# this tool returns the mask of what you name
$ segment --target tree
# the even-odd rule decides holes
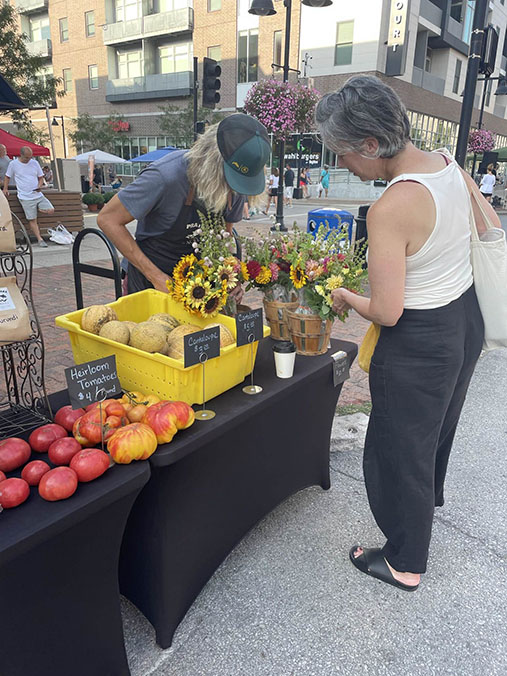
[[[171,144],[179,147],[188,148],[192,145],[194,139],[193,126],[193,102],[191,99],[184,108],[170,104],[160,107],[161,113],[159,120],[159,126],[162,132],[168,137]],[[203,121],[209,124],[214,124],[221,121],[225,116],[223,113],[202,108],[198,108],[197,117],[198,121]]]
[[[0,60],[2,76],[10,83],[16,92],[26,103],[31,108],[43,108],[51,103],[58,97],[64,96],[65,92],[61,89],[62,80],[46,73],[42,75],[42,70],[46,62],[43,57],[31,55],[28,51],[26,44],[27,35],[20,33],[17,22],[16,11],[9,3],[0,3]],[[25,131],[24,136],[29,140],[37,142],[46,142],[48,137],[46,132],[42,132],[32,123],[27,110],[0,111],[0,114],[9,115],[14,123]]]
[[[313,121],[315,108],[320,96],[316,90],[297,83],[281,82],[273,78],[256,82],[249,91],[244,102],[244,111],[259,120],[277,140],[286,140],[296,133],[307,133],[311,131],[314,125]]]
[[[115,123],[119,122],[123,122],[123,118],[117,113],[113,113],[106,119],[96,119],[86,112],[73,119],[75,130],[69,132],[69,136],[73,144],[79,152],[98,149],[108,152],[114,152],[115,141],[118,139],[118,133],[115,129]]]

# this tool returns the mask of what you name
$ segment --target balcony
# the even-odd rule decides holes
[[[430,0],[421,0],[420,8],[419,12],[419,16],[434,25],[440,28],[442,24],[442,10],[437,6]]]
[[[192,93],[193,87],[193,74],[190,70],[181,72],[164,74],[154,74],[131,78],[107,80],[106,85],[106,101],[111,102],[120,102],[125,101],[157,99],[188,96]]]
[[[103,41],[105,45],[113,45],[136,41],[145,38],[188,32],[192,31],[194,26],[194,17],[193,8],[189,6],[181,9],[149,15],[133,20],[108,24],[104,26]]]
[[[51,39],[41,39],[43,40],[31,41],[27,42],[26,44],[28,52],[33,56],[39,56],[47,58],[51,58],[52,54],[52,44]]]
[[[49,9],[48,8],[48,0],[16,0],[16,6],[19,13],[25,15]]]
[[[412,76],[412,84],[440,95],[444,95],[445,85],[445,80],[421,69],[414,66]]]

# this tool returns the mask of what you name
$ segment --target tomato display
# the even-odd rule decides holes
[[[50,445],[56,440],[68,436],[67,431],[65,428],[58,424],[50,423],[36,429],[31,433],[28,441],[32,449],[37,452],[47,452]]]
[[[21,478],[25,480],[30,486],[36,486],[39,484],[40,480],[44,474],[48,472],[51,468],[46,462],[39,460],[35,460],[28,463],[23,469],[21,474]]]
[[[50,446],[48,450],[48,456],[50,461],[55,465],[68,465],[76,453],[77,453],[83,449],[76,439],[72,437],[66,437],[54,441]]]
[[[39,485],[39,493],[42,498],[48,501],[56,501],[69,498],[75,493],[78,485],[78,478],[76,472],[69,467],[62,466],[52,469],[42,476]]]
[[[54,423],[58,424],[65,428],[68,432],[72,432],[73,426],[75,421],[80,417],[84,415],[85,411],[81,408],[77,409],[73,409],[71,405],[66,405],[68,406],[64,406],[58,410],[54,418]]]
[[[12,437],[0,441],[0,471],[5,472],[9,472],[19,467],[29,460],[31,454],[31,450],[30,446],[27,442],[20,438]]]
[[[29,485],[24,479],[18,478],[8,478],[1,482],[0,483],[0,505],[5,509],[16,507],[21,504],[29,497],[30,491]]]
[[[144,460],[151,456],[155,451],[158,445],[156,436],[154,432],[148,425],[141,423],[132,423],[114,432],[107,445],[108,450],[115,463],[128,464],[133,460]]]

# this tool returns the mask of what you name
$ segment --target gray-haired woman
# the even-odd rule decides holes
[[[382,197],[368,210],[369,272],[371,298],[360,297],[343,288],[332,292],[336,312],[351,307],[364,317],[382,326],[369,371],[372,408],[365,445],[363,465],[368,498],[374,516],[387,541],[381,549],[351,548],[350,559],[359,570],[406,591],[416,590],[426,569],[434,509],[443,504],[443,487],[450,450],[467,389],[483,342],[483,322],[474,289],[470,262],[469,191],[479,192],[476,184],[444,152],[422,152],[410,142],[410,125],[404,105],[392,89],[374,76],[352,77],[340,90],[324,97],[317,106],[316,120],[325,144],[337,153],[339,164],[366,181],[381,177],[390,182]],[[484,208],[499,228],[500,223],[492,208],[484,200]],[[480,213],[476,213],[478,228],[485,228]]]

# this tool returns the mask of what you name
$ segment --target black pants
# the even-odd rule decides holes
[[[400,572],[424,573],[426,569],[434,509],[444,503],[443,490],[449,455],[469,383],[482,347],[484,326],[473,285],[458,299],[445,306],[427,310],[405,310],[395,327],[383,327],[373,356],[369,374],[372,408],[365,444],[363,468],[369,501],[375,520],[387,539],[383,552],[390,564]]]

